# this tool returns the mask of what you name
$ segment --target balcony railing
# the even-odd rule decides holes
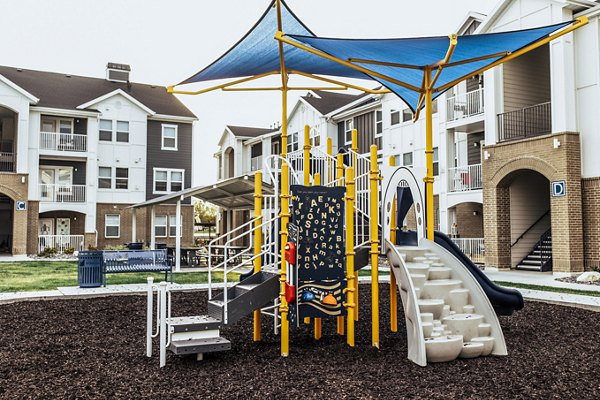
[[[484,238],[452,238],[452,240],[466,256],[470,258],[473,263],[484,263],[485,261]]]
[[[503,113],[498,115],[499,142],[515,140],[538,136],[551,133],[551,102],[547,102],[514,111]]]
[[[15,154],[13,153],[4,152],[0,152],[0,172],[15,172]]]
[[[470,92],[455,95],[447,99],[447,121],[452,121],[484,113],[484,89],[481,88]]]
[[[450,168],[448,170],[448,192],[458,192],[482,189],[483,180],[482,177],[482,165],[480,164],[469,165],[469,166]]]
[[[262,156],[259,156],[251,158],[251,171],[257,171],[262,169],[263,163],[263,158]]]
[[[87,152],[87,135],[59,133],[51,132],[40,132],[40,149],[45,150],[80,152]]]
[[[57,253],[64,253],[66,249],[71,249],[75,251],[82,251],[84,246],[84,235],[39,235],[38,238],[38,253],[42,253],[46,248],[51,249],[56,249]]]
[[[69,185],[47,184],[40,184],[40,201],[45,202],[72,203],[82,203],[86,202],[87,187],[84,185]]]

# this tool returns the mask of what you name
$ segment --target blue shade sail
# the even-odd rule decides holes
[[[249,77],[271,72],[280,72],[279,43],[274,37],[277,31],[277,9],[273,0],[268,8],[259,20],[243,38],[222,56],[210,65],[179,84],[222,79]],[[367,79],[371,80],[367,75],[329,60],[306,52],[290,45],[284,44],[284,53],[285,65],[288,70],[295,70],[310,74]],[[281,1],[282,30],[286,32],[310,37],[314,37],[313,33],[299,20],[283,1]]]
[[[285,32],[288,37],[337,58],[368,69],[397,81],[403,82],[418,88],[422,88],[424,75],[423,68],[445,59],[450,41],[447,36],[437,37],[387,39],[356,39],[322,38],[311,35],[293,34]],[[478,70],[491,64],[509,54],[546,37],[552,33],[573,23],[571,21],[553,25],[518,31],[460,36],[448,65],[444,66],[434,86],[438,88],[467,76]],[[371,78],[378,81],[404,100],[414,113],[418,105],[419,93],[387,80],[373,76]],[[362,62],[367,60],[387,64],[385,65]],[[433,98],[439,97],[444,91],[434,93]],[[438,72],[434,67],[432,74]]]

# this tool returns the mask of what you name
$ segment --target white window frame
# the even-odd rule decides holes
[[[168,234],[168,226],[169,216],[167,215],[156,215],[154,219],[154,225],[153,227],[156,239],[157,238],[166,238]],[[164,235],[162,235],[158,234],[156,230],[159,227],[164,227],[165,232]],[[159,218],[163,218],[164,217],[165,219],[165,224],[163,225],[158,225],[158,222]]]
[[[162,124],[161,127],[161,150],[177,151],[178,149],[178,125],[170,124]],[[175,132],[175,143],[174,147],[165,146],[165,128],[174,128]]]
[[[434,147],[433,150],[432,159],[433,157],[433,164],[432,173],[434,177],[438,177],[439,175],[439,149],[438,147]],[[435,166],[437,163],[437,175],[435,172]]]
[[[310,131],[309,140],[311,147],[320,147],[321,143],[321,138],[320,131],[315,128],[311,128]]]
[[[127,145],[130,141],[130,122],[128,121],[123,121],[117,120],[113,125],[115,131],[113,137],[114,135],[114,141],[117,143],[127,143]],[[124,133],[126,132],[127,134],[127,141],[122,141],[118,140],[118,137],[119,133]],[[127,124],[127,130],[119,130],[119,123],[123,123]]]
[[[348,119],[344,120],[344,144],[347,145],[351,145],[352,143],[352,132],[354,128],[354,121],[353,117]]]
[[[118,167],[114,167],[114,189],[117,190],[128,190],[129,188],[129,168]],[[121,177],[117,177],[117,169],[122,169],[127,171],[127,177],[125,178]],[[117,180],[126,181],[128,187],[122,188],[117,187]]]
[[[181,169],[153,168],[153,175],[152,186],[153,194],[164,194],[173,193],[173,189],[172,191],[171,187],[172,182],[171,177],[173,172],[178,172],[182,173],[181,188],[182,191],[185,187],[185,170]],[[163,172],[167,172],[167,186],[166,191],[156,191],[156,173],[160,171]]]
[[[176,237],[177,221],[176,221],[172,224],[171,218],[176,218],[176,215],[169,215],[168,218],[168,236],[171,237]],[[180,232],[180,237],[183,237],[183,215],[180,216],[180,217],[182,228]],[[171,229],[175,230],[172,233]]]
[[[296,151],[299,149],[299,134],[298,132],[294,132],[289,134],[288,135],[287,141],[288,153],[290,153]]]
[[[99,142],[113,142],[114,134],[114,121],[109,119],[100,118],[98,124],[98,138]],[[111,123],[110,134],[110,140],[105,140],[100,138],[100,133],[101,131],[108,132],[108,130],[106,129],[101,129],[100,126],[102,121],[106,121]]]
[[[98,186],[98,190],[109,190],[113,189],[113,169],[112,167],[102,166],[98,166],[98,180],[97,184]],[[100,171],[101,168],[110,170],[110,177],[109,175],[110,181],[110,186],[107,188],[100,187],[100,179],[105,179],[109,178],[104,176],[102,177],[101,178]]]
[[[390,112],[390,125],[393,126],[398,125],[402,122],[400,110],[391,109]],[[394,114],[397,114],[397,117],[398,119],[396,123],[394,123]]]
[[[407,167],[412,167],[414,163],[414,156],[413,152],[405,152],[407,153],[402,153],[401,156],[402,162],[402,166]],[[404,161],[404,156],[408,154],[412,155],[411,156],[411,163],[409,164],[405,164]]]
[[[105,217],[105,230],[104,235],[105,233],[105,238],[120,238],[120,214],[106,214]],[[118,217],[118,219],[119,223],[116,226],[118,230],[118,235],[116,236],[109,236],[107,233],[107,228],[109,227],[108,222],[108,218],[111,217],[116,217],[114,216]],[[110,227],[114,227],[116,225],[110,225]]]

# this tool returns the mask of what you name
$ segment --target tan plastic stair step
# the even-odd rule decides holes
[[[183,332],[201,331],[208,330],[212,330],[219,329],[221,325],[221,321],[217,319],[210,316],[191,316],[187,317],[179,317],[171,318],[167,319],[167,324],[172,328],[174,333]]]
[[[215,352],[220,351],[226,351],[231,349],[231,342],[222,337],[211,338],[190,340],[172,341],[168,349],[175,354],[179,355],[186,354],[198,354]]]

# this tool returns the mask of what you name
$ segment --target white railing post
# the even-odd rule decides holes
[[[40,132],[40,143],[39,147],[43,150],[62,151],[85,152],[87,151],[87,135],[55,132]]]
[[[160,323],[159,333],[160,351],[160,368],[164,367],[166,364],[166,354],[167,332],[167,326],[166,322],[167,314],[167,283],[163,281],[159,283],[159,293],[160,311],[159,315]]]
[[[147,357],[152,357],[152,346],[153,324],[153,277],[148,277],[147,280],[147,323],[146,346],[146,353]]]

